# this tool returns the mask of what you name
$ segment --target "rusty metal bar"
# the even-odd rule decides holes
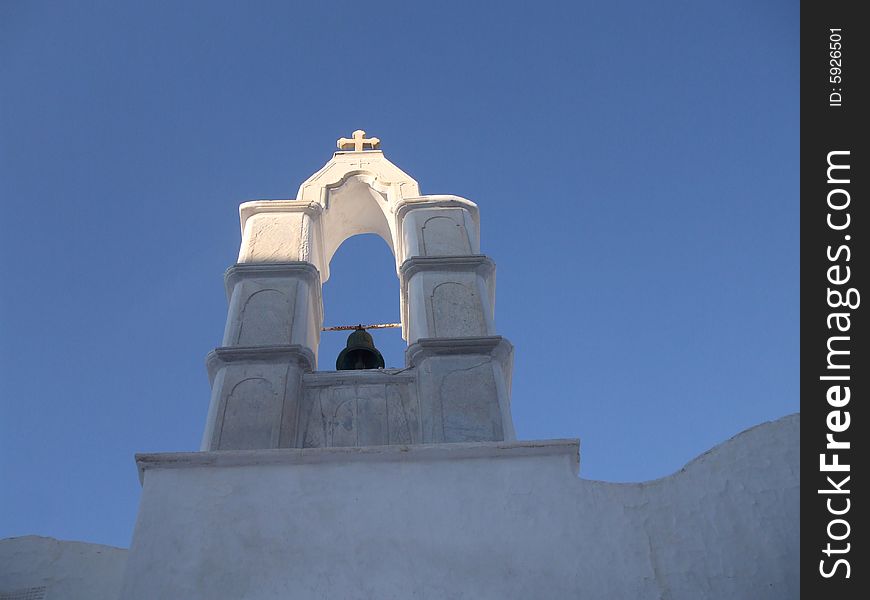
[[[400,328],[402,323],[383,323],[385,324],[353,325],[323,327],[321,331],[333,331],[354,330],[359,328],[368,329],[395,328]]]

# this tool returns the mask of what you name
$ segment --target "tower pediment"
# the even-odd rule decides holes
[[[394,254],[397,275],[403,262],[414,256],[437,255],[469,255],[479,253],[479,212],[475,202],[453,195],[421,195],[418,182],[386,158],[381,150],[337,151],[324,166],[300,185],[296,200],[257,200],[243,203],[240,207],[242,239],[238,262],[247,263],[303,261],[313,264],[319,271],[323,284],[329,279],[329,264],[335,252],[345,240],[356,235],[371,233],[383,238]]]
[[[416,197],[420,195],[419,185],[413,178],[387,159],[381,150],[365,150],[363,151],[339,151],[318,171],[301,184],[297,196],[297,200],[318,203],[324,208],[329,207],[329,194],[343,187],[349,178],[354,177],[365,182],[384,196],[390,204],[406,197]]]

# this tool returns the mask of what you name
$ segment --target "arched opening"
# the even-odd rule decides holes
[[[330,265],[331,277],[323,286],[324,326],[384,323],[398,323],[400,319],[400,293],[399,282],[395,272],[395,260],[391,249],[379,235],[370,233],[355,235],[345,240],[333,255]],[[378,349],[382,354],[387,368],[403,367],[406,344],[402,338],[400,328],[369,330]],[[345,346],[347,338],[351,331],[322,332],[318,356],[319,370],[334,370],[336,357]]]
[[[331,274],[331,262],[335,252],[349,238],[362,234],[376,234],[386,243],[392,252],[393,237],[386,215],[387,198],[386,193],[376,188],[374,178],[370,175],[359,173],[349,175],[341,181],[340,185],[326,188],[326,206],[323,218],[323,259],[329,266],[327,272]]]

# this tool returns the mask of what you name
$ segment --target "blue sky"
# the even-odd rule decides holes
[[[0,537],[34,534],[128,546],[140,493],[133,453],[197,450],[210,397],[203,357],[221,341],[226,311],[222,277],[239,252],[238,204],[249,199],[294,197],[300,183],[330,159],[336,139],[360,128],[381,139],[386,156],[420,182],[422,193],[463,195],[481,207],[482,250],[497,263],[496,327],[514,344],[513,416],[520,439],[580,437],[582,477],[615,481],[661,478],[745,428],[798,411],[799,3],[746,2],[409,3],[355,2],[1,2],[0,7],[0,250],[0,379]],[[377,237],[349,239],[337,252],[324,296],[327,324],[398,321],[398,285],[389,248]],[[389,365],[402,366],[404,344],[395,330],[374,333]],[[319,360],[328,369],[346,335],[324,333]]]

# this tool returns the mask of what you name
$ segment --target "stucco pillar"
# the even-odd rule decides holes
[[[259,200],[242,203],[239,209],[242,238],[238,259],[238,263],[267,263],[300,261],[312,263],[322,274],[324,270],[322,244],[322,208],[319,204],[293,200],[276,200],[268,201]]]
[[[223,450],[263,449],[297,446],[296,436],[302,393],[302,375],[313,368],[314,356],[308,349],[298,345],[217,348],[208,355],[207,363],[212,389],[211,401],[201,450]]]
[[[406,260],[400,268],[403,320],[407,340],[410,345],[423,338],[445,338],[495,335],[494,317],[495,263],[484,255],[461,256],[413,257]]]
[[[225,284],[229,306],[223,341],[223,346],[263,346],[295,344],[305,347],[316,355],[319,342],[322,323],[322,307],[320,278],[317,269],[310,263],[297,261],[292,262],[256,264],[238,264],[228,269],[225,275]]]
[[[494,441],[512,441],[516,438],[510,408],[510,394],[513,359],[513,345],[498,335],[461,338],[421,339],[407,349],[406,360],[416,370],[423,443],[440,443]]]
[[[298,262],[238,264],[228,269],[225,278],[229,307],[222,347],[210,353],[207,360],[212,396],[201,450],[259,449],[296,446],[297,421],[303,395],[301,375],[314,369],[322,324],[321,282],[317,269],[310,263]]]
[[[396,211],[400,240],[396,245],[399,250],[396,255],[400,262],[415,256],[441,256],[478,254],[480,250],[479,233],[479,216],[477,208],[472,202],[456,196],[437,195],[403,199]]]
[[[322,322],[321,275],[322,240],[321,223],[322,207],[314,202],[284,201],[254,201],[243,203],[239,208],[242,237],[238,263],[226,271],[225,282],[229,306],[222,346],[208,355],[207,362],[212,394],[201,450],[261,449],[296,446],[299,408],[303,397],[302,375],[315,369]]]
[[[202,446],[202,450],[232,450],[289,447],[296,447],[299,409],[303,396],[301,375],[315,368],[323,316],[320,275],[312,264],[304,262],[259,264],[238,264],[228,269],[225,277],[229,307],[223,345],[209,354],[207,361],[212,393]]]
[[[510,395],[513,348],[508,341],[496,335],[494,319],[495,265],[488,257],[480,255],[455,255],[451,256],[417,256],[406,259],[400,270],[403,297],[404,321],[409,345],[405,362],[416,370],[423,443],[514,440],[515,436],[510,409]]]

